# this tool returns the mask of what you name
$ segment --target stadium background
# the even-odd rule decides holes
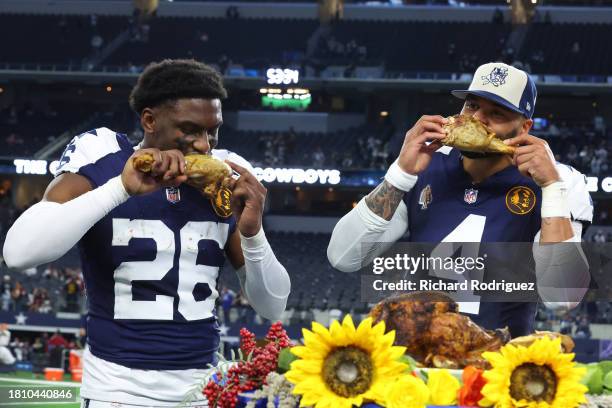
[[[533,134],[547,139],[559,161],[572,165],[587,175],[595,207],[594,221],[583,236],[587,242],[612,242],[612,42],[612,1],[505,1],[402,1],[353,3],[330,0],[317,3],[279,2],[231,2],[92,0],[73,1],[2,0],[0,8],[0,242],[17,216],[41,197],[65,145],[73,136],[102,125],[128,135],[136,144],[142,135],[137,117],[129,110],[126,97],[145,64],[164,58],[194,58],[213,65],[223,72],[230,97],[223,105],[225,123],[220,132],[219,147],[235,151],[251,161],[269,191],[264,222],[272,247],[291,275],[293,289],[283,319],[295,339],[301,327],[316,319],[324,323],[345,313],[366,314],[370,307],[359,299],[358,277],[333,270],[326,260],[326,248],[334,223],[376,184],[401,147],[404,133],[421,114],[454,115],[462,106],[448,91],[469,84],[473,70],[482,63],[500,59],[530,72],[537,80],[539,93]],[[82,323],[86,305],[77,250],[73,250],[57,262],[21,272],[0,266],[0,322],[7,322],[12,333],[10,348],[18,359],[18,373],[40,372],[47,366],[68,366],[68,350],[84,346]],[[574,335],[578,360],[588,362],[611,357],[612,309],[608,300],[586,301],[569,314],[557,314],[541,307],[537,317],[538,328],[558,330]],[[261,333],[265,324],[240,296],[238,282],[230,266],[221,271],[219,312],[225,344],[231,345],[242,325]]]

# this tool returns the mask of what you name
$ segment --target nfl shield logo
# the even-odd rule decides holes
[[[173,204],[179,203],[180,199],[180,192],[179,188],[171,187],[167,188],[166,189],[166,197],[169,202]]]
[[[476,202],[478,193],[478,190],[476,190],[471,188],[465,190],[464,199],[465,203],[472,204]]]

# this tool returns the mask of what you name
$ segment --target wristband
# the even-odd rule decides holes
[[[389,168],[385,176],[385,180],[398,189],[407,192],[411,190],[414,186],[418,180],[418,176],[407,173],[401,169],[398,163],[397,159]]]
[[[544,218],[559,217],[566,218],[570,218],[570,213],[567,201],[567,190],[564,182],[558,181],[542,188],[542,194],[541,217]]]

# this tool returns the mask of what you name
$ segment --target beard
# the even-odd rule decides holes
[[[498,157],[505,155],[504,153],[479,152],[459,150],[462,156],[472,159],[484,159]],[[502,140],[510,139],[518,135],[520,128],[519,126],[511,131],[503,135],[501,134],[496,134],[496,137]]]

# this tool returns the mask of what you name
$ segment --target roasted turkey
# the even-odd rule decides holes
[[[447,118],[449,122],[443,126],[447,136],[442,142],[445,145],[454,147],[466,151],[513,154],[516,148],[504,144],[503,141],[495,137],[495,133],[484,124],[477,119],[467,115],[456,115]]]
[[[231,167],[224,162],[210,155],[191,154],[185,156],[187,181],[188,184],[202,191],[205,196],[215,198],[221,186],[223,179],[231,176],[232,172]],[[134,168],[145,173],[151,172],[155,159],[148,152],[134,158],[133,163]]]
[[[447,295],[441,292],[415,292],[386,299],[374,306],[370,313],[375,322],[385,321],[387,330],[396,330],[395,345],[405,346],[408,354],[425,367],[450,368],[463,368],[468,365],[484,368],[488,368],[488,362],[481,356],[482,352],[498,350],[510,340],[509,329],[486,330],[472,322],[470,318],[459,313],[457,303]]]

